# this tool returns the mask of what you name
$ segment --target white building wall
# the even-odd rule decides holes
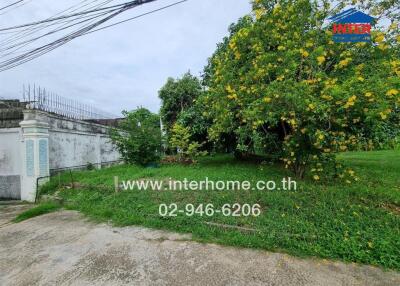
[[[0,198],[15,199],[20,199],[20,179],[22,162],[21,159],[21,132],[20,128],[8,128],[4,129],[0,129]]]

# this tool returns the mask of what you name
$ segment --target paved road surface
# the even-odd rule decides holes
[[[17,204],[17,202],[7,201],[0,201],[0,227],[7,225],[5,224],[10,224],[12,219],[13,219],[20,213],[29,209],[33,207],[33,205],[27,204]]]
[[[35,218],[16,224],[3,224],[0,228],[0,286],[35,285],[194,285],[321,285],[325,286],[334,285],[400,285],[400,272],[385,272],[377,268],[319,260],[294,258],[286,255],[255,250],[239,249],[208,244],[202,244],[190,241],[191,237],[137,227],[117,228],[102,224],[96,224],[89,222],[78,213],[71,211],[62,211]],[[0,217],[4,217],[2,212],[10,212],[10,207],[5,211],[4,206],[0,206]]]

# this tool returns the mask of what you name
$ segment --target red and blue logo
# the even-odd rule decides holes
[[[375,18],[368,15],[353,8],[344,11],[328,19],[332,22],[333,42],[371,42],[371,30],[372,26],[375,22]]]

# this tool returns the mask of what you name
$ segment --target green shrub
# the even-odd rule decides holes
[[[119,125],[118,129],[111,129],[111,139],[118,149],[126,163],[144,165],[158,161],[160,157],[161,147],[161,134],[159,120],[158,116],[143,108],[140,108],[131,112],[123,112],[125,118]]]
[[[200,151],[202,144],[190,140],[191,135],[189,129],[190,128],[185,127],[178,123],[176,123],[172,126],[170,144],[172,148],[176,148],[177,150],[179,160],[185,162],[193,162],[196,157],[202,156],[208,153],[204,151]]]

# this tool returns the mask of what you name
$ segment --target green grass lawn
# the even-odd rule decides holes
[[[101,188],[83,187],[61,191],[60,195],[64,200],[64,207],[80,211],[96,221],[109,221],[119,226],[137,225],[188,233],[192,233],[195,240],[203,242],[213,242],[235,246],[256,248],[289,253],[300,256],[313,256],[375,265],[400,270],[400,151],[380,151],[378,152],[353,152],[340,155],[340,160],[356,171],[361,180],[351,185],[337,181],[318,184],[310,180],[299,181],[297,191],[136,191],[127,191],[116,193]],[[97,171],[73,172],[73,180],[82,186],[98,184],[113,187],[114,176],[119,176],[120,180],[149,178],[156,179],[172,178],[176,180],[204,180],[206,176],[211,180],[246,180],[254,182],[260,180],[274,180],[278,182],[290,174],[280,166],[262,165],[236,161],[229,155],[203,158],[196,166],[167,165],[156,169],[149,169],[133,166],[119,166]],[[198,216],[189,217],[182,214],[175,217],[160,217],[158,211],[161,203],[176,203],[182,208],[187,204],[206,204],[211,203],[217,208],[227,203],[260,204],[263,211],[259,217],[226,217],[219,213],[212,217]],[[54,178],[42,191],[53,192],[58,181],[70,180],[70,174],[65,174],[58,178]],[[249,228],[256,231],[249,231],[206,224],[206,222]]]

